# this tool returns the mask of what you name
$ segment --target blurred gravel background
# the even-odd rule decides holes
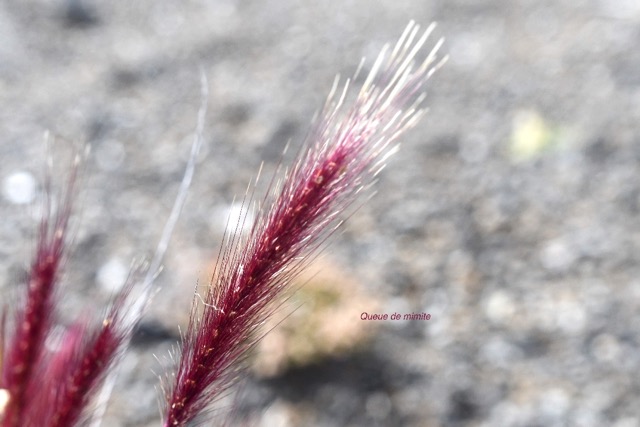
[[[54,151],[69,152],[74,143],[92,145],[76,222],[75,249],[67,267],[63,320],[75,313],[98,310],[127,271],[131,260],[152,254],[174,197],[190,147],[200,96],[198,68],[203,67],[210,85],[206,142],[185,211],[175,233],[159,283],[163,286],[124,364],[105,426],[159,426],[155,371],[162,371],[153,354],[163,359],[184,323],[194,284],[208,275],[234,195],[241,195],[263,159],[272,172],[287,141],[301,142],[314,112],[320,107],[336,73],[351,75],[363,55],[373,59],[384,43],[395,41],[410,18],[424,25],[438,20],[437,36],[445,36],[450,62],[431,81],[426,119],[404,138],[402,149],[381,176],[377,195],[353,216],[326,256],[333,267],[361,283],[365,294],[379,299],[379,312],[429,312],[432,320],[365,325],[376,331],[369,345],[284,372],[272,379],[248,378],[240,409],[250,426],[640,426],[640,48],[640,2],[633,0],[354,0],[310,2],[290,0],[148,0],[101,2],[94,0],[4,0],[0,6],[0,295],[9,301],[23,279],[33,246],[45,152],[42,135],[47,128],[58,139]],[[354,309],[350,322],[362,322]]]

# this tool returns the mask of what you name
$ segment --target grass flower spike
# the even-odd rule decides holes
[[[212,403],[222,396],[238,378],[248,351],[262,337],[260,329],[282,302],[293,281],[315,256],[358,201],[361,193],[373,183],[389,156],[396,150],[399,137],[422,117],[426,82],[447,58],[437,58],[442,39],[430,50],[424,48],[435,25],[422,31],[411,21],[394,47],[386,46],[371,67],[359,90],[353,91],[349,79],[342,86],[337,78],[323,108],[318,115],[296,160],[282,175],[276,174],[265,197],[257,206],[249,233],[242,233],[248,212],[242,213],[237,225],[225,235],[210,282],[202,294],[196,293],[192,304],[190,321],[181,344],[175,372],[164,385],[163,427],[185,426],[207,421]],[[59,283],[67,255],[69,221],[75,196],[80,155],[71,170],[67,185],[60,199],[54,201],[50,176],[45,183],[44,211],[24,293],[10,316],[7,302],[0,307],[0,427],[57,427],[99,425],[117,374],[115,364],[131,342],[133,332],[154,293],[153,282],[159,272],[174,227],[185,202],[202,139],[207,98],[206,83],[203,73],[202,91],[203,99],[192,149],[179,192],[151,263],[138,263],[110,306],[96,313],[87,313],[64,328],[57,317],[63,289]]]
[[[309,261],[340,223],[342,213],[356,202],[359,192],[371,184],[389,156],[396,149],[398,137],[417,122],[423,112],[421,108],[427,80],[444,61],[436,56],[442,40],[421,61],[417,61],[435,25],[421,33],[417,25],[410,23],[393,49],[388,46],[383,49],[354,99],[348,80],[338,92],[338,78],[307,139],[306,147],[257,210],[256,220],[246,237],[232,232],[221,250],[210,285],[202,297],[194,299],[191,321],[183,340],[177,371],[166,391],[165,426],[184,426],[201,419],[212,401],[227,389],[237,377],[242,358],[259,337],[258,329],[271,312],[295,276]]]
[[[73,196],[79,158],[77,158],[71,174],[62,206],[54,216],[51,205],[50,177],[46,180],[47,195],[42,222],[40,226],[36,250],[29,274],[26,295],[24,305],[17,312],[15,318],[15,330],[4,351],[0,384],[0,388],[6,390],[8,400],[3,412],[2,425],[7,427],[22,426],[21,419],[32,401],[27,392],[33,383],[36,367],[40,364],[46,338],[52,327],[56,303],[56,294],[59,276],[66,252],[66,237]],[[2,340],[6,339],[2,330]]]
[[[81,156],[77,155],[64,195],[57,210],[51,208],[54,203],[50,176],[46,179],[44,212],[40,227],[35,252],[28,278],[24,301],[14,315],[12,334],[6,334],[5,310],[0,319],[0,373],[0,423],[1,427],[74,426],[92,417],[86,412],[89,404],[98,391],[107,373],[122,352],[135,323],[123,321],[123,315],[130,310],[129,293],[137,281],[142,269],[134,270],[127,283],[101,319],[82,318],[59,334],[62,338],[55,340],[58,306],[61,291],[60,280],[61,272],[67,256],[67,237],[73,201],[76,194],[76,182]],[[57,341],[57,345],[44,343]]]

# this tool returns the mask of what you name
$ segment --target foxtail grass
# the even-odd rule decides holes
[[[356,201],[360,193],[371,184],[397,146],[398,138],[422,117],[425,83],[443,61],[436,59],[441,40],[420,63],[416,61],[434,27],[420,33],[418,26],[411,22],[393,49],[385,46],[352,102],[348,102],[351,92],[349,79],[340,90],[337,78],[324,106],[315,123],[299,156],[257,210],[256,219],[247,237],[233,232],[224,245],[216,264],[212,279],[204,296],[194,299],[190,323],[182,343],[177,371],[167,393],[167,405],[165,409],[165,427],[187,425],[198,418],[216,397],[221,396],[238,377],[239,362],[260,336],[259,329],[292,281],[322,247],[328,237],[341,223],[344,214]]]
[[[385,46],[357,90],[350,79],[343,83],[337,78],[323,107],[317,116],[291,167],[275,175],[265,196],[257,203],[250,195],[243,205],[255,207],[255,220],[246,234],[240,233],[248,217],[246,209],[236,228],[227,231],[209,285],[193,299],[189,324],[175,356],[175,372],[167,374],[162,386],[164,405],[162,409],[164,427],[185,426],[198,422],[209,422],[210,408],[242,375],[247,354],[264,333],[260,328],[280,305],[296,277],[326,245],[327,241],[373,183],[389,157],[396,151],[400,137],[422,117],[427,81],[446,59],[438,56],[441,40],[431,49],[426,47],[433,25],[423,31],[412,21],[394,46]],[[81,318],[63,330],[53,349],[44,344],[55,335],[61,290],[59,282],[68,251],[68,229],[76,188],[78,164],[74,165],[58,209],[52,209],[50,183],[46,185],[44,213],[23,298],[8,321],[6,306],[0,314],[0,427],[46,426],[61,427],[98,424],[115,377],[114,368],[131,340],[131,336],[153,294],[151,290],[194,173],[195,161],[202,138],[205,110],[203,101],[190,159],[173,209],[151,263],[134,266],[126,283],[101,316]]]

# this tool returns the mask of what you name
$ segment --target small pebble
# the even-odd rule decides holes
[[[566,391],[559,388],[554,388],[545,391],[540,402],[540,411],[541,415],[548,419],[559,420],[564,418],[571,405],[570,398]]]
[[[118,258],[113,258],[101,266],[97,274],[97,280],[100,286],[105,292],[114,293],[121,289],[124,285],[128,274],[128,269]]]
[[[548,242],[540,252],[540,261],[542,265],[546,270],[556,272],[562,272],[568,270],[575,262],[577,258],[577,255],[571,247],[563,240],[558,239]]]
[[[31,203],[35,197],[36,191],[36,181],[32,174],[24,171],[19,171],[5,177],[3,184],[3,195],[10,203],[17,204],[24,204]]]
[[[486,302],[484,307],[486,316],[492,321],[496,323],[503,323],[508,321],[515,314],[515,306],[510,296],[504,291],[494,291],[489,297]]]
[[[279,401],[276,401],[264,411],[262,418],[258,426],[265,427],[270,426],[277,427],[288,427],[292,425],[290,417],[290,411],[288,407],[283,403]]]

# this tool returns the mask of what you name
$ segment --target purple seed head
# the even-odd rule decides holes
[[[4,351],[0,384],[0,388],[5,389],[9,397],[2,420],[2,425],[6,427],[22,426],[21,420],[30,403],[30,398],[27,393],[31,383],[35,382],[34,373],[35,368],[41,361],[45,340],[52,327],[56,303],[56,294],[60,272],[66,253],[66,240],[67,228],[72,206],[79,158],[78,157],[71,174],[61,208],[55,214],[51,208],[50,180],[47,180],[47,193],[43,218],[40,225],[37,244],[27,281],[27,287],[24,303],[16,313],[13,332]]]
[[[415,60],[433,29],[433,24],[420,36],[418,26],[411,22],[394,48],[385,47],[376,61],[351,106],[347,106],[350,90],[348,80],[339,94],[337,80],[326,103],[308,137],[306,148],[258,210],[255,222],[248,236],[244,237],[235,234],[224,244],[216,264],[212,281],[204,297],[194,300],[191,321],[182,344],[178,370],[166,396],[165,426],[184,426],[195,419],[238,378],[238,363],[259,337],[256,331],[272,310],[284,290],[340,223],[341,214],[355,202],[359,193],[371,183],[395,148],[400,135],[415,124],[422,113],[421,106],[426,82],[444,60],[436,60],[441,40],[420,64]]]
[[[39,231],[37,245],[28,278],[24,302],[18,306],[11,334],[7,337],[4,318],[7,312],[3,309],[0,321],[0,427],[59,426],[74,426],[86,419],[86,411],[110,368],[126,343],[134,324],[123,320],[132,303],[128,301],[129,292],[138,281],[141,271],[134,271],[129,282],[118,295],[100,323],[94,324],[84,317],[66,330],[58,346],[46,346],[45,342],[54,338],[61,270],[66,258],[67,230],[75,192],[75,185],[80,159],[78,155],[58,210],[52,209],[52,195],[50,177],[46,182],[45,209]]]

